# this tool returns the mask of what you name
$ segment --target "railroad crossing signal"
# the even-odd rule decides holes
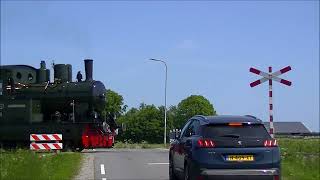
[[[271,73],[270,69],[272,70],[271,66],[270,68],[269,66],[269,73],[266,73],[257,69],[253,68],[250,68],[250,72],[263,76],[264,77],[260,79],[251,83],[250,84],[251,88],[252,87],[256,86],[262,83],[267,81],[268,80],[274,80],[283,84],[288,85],[286,86],[291,86],[292,83],[290,81],[276,77],[287,72],[291,70],[291,67],[289,66],[286,67],[276,72],[272,73]]]
[[[292,82],[278,77],[278,76],[287,72],[291,70],[291,67],[289,66],[285,67],[280,70],[273,73],[272,72],[272,67],[269,67],[269,73],[267,73],[251,67],[249,71],[253,73],[262,76],[262,78],[251,83],[250,84],[251,87],[254,87],[267,81],[269,81],[269,110],[270,128],[270,134],[272,138],[274,138],[274,134],[273,115],[273,105],[272,96],[273,98],[272,91],[272,80],[273,80],[286,85],[289,86],[293,85],[292,84]]]

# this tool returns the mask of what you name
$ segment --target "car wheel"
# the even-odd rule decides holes
[[[190,175],[190,169],[188,163],[185,163],[184,170],[184,180],[191,180]]]
[[[173,161],[170,157],[169,166],[169,180],[177,180],[177,178],[174,171],[174,166]]]

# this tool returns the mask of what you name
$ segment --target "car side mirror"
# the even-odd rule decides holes
[[[177,129],[172,129],[174,130],[170,130],[169,137],[171,140],[179,139],[181,134],[181,131]]]
[[[185,147],[187,148],[191,148],[192,146],[192,142],[189,138],[185,143]]]
[[[178,131],[176,132],[175,133],[175,139],[179,139],[180,137],[181,133],[182,132]]]

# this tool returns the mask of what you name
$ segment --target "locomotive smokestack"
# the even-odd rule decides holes
[[[86,77],[86,81],[91,81],[93,80],[92,76],[93,70],[93,60],[91,59],[86,59],[84,60],[85,66],[85,71]]]
[[[46,65],[45,61],[41,61],[40,66],[41,69],[46,69]]]

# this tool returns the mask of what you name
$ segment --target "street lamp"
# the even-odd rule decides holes
[[[167,94],[167,65],[165,61],[156,59],[150,59],[148,60],[162,62],[165,66],[165,101],[164,116],[164,123],[165,121],[164,130],[164,145],[166,145],[166,130],[167,124],[166,126],[167,122],[167,109],[166,105],[167,97],[166,98]]]

